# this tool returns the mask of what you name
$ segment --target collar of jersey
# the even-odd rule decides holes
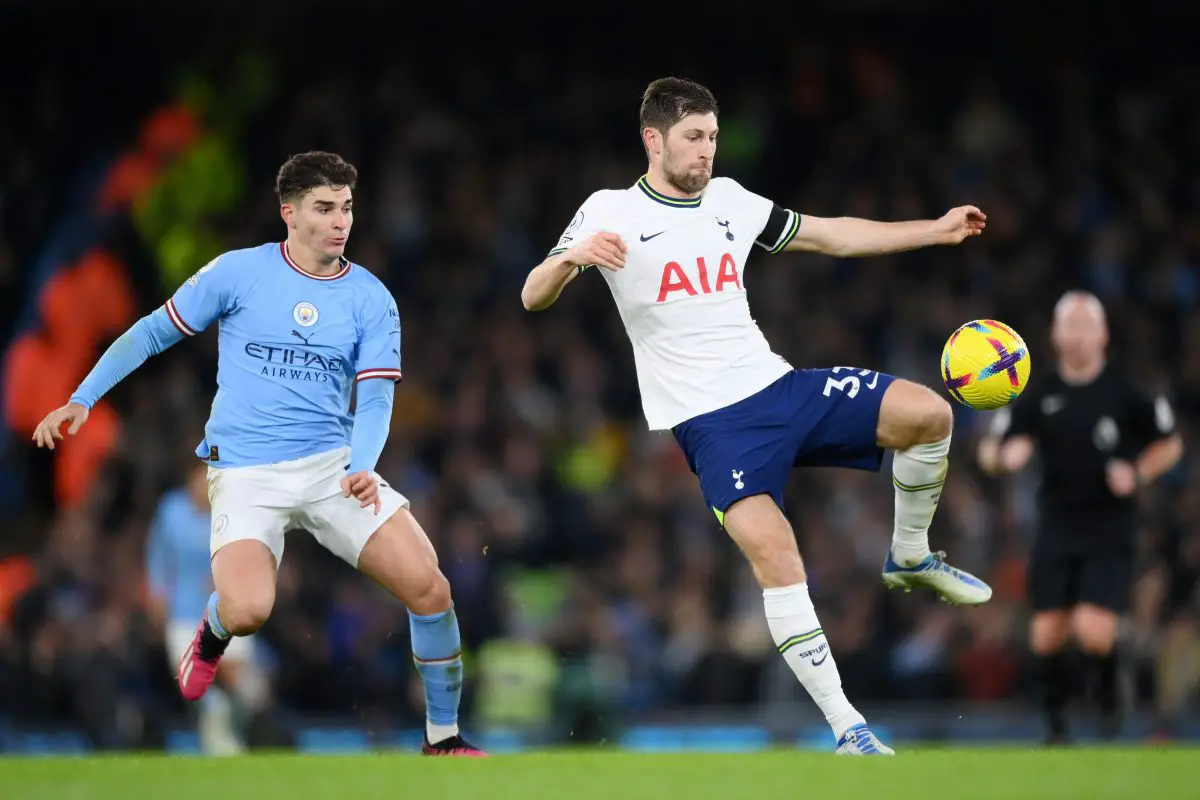
[[[352,265],[345,257],[340,257],[341,268],[338,272],[332,275],[324,276],[315,275],[299,266],[291,257],[286,241],[280,243],[280,249],[281,255],[286,264],[297,272],[311,279],[321,281],[331,281],[336,280],[345,276],[349,273]]]
[[[702,200],[702,196],[687,199],[669,197],[653,189],[648,183],[647,176],[643,175],[638,179],[637,186],[648,198],[658,203],[675,208],[698,208]]]

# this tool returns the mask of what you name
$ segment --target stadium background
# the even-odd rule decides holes
[[[206,5],[203,13],[46,3],[8,5],[2,28],[20,33],[0,55],[9,82],[0,101],[0,316],[4,395],[0,466],[0,751],[192,746],[186,717],[143,602],[142,549],[157,497],[181,482],[212,396],[216,337],[210,332],[153,360],[110,395],[80,436],[52,458],[27,444],[34,423],[67,397],[105,345],[217,252],[282,236],[271,182],[288,154],[314,148],[338,150],[362,170],[350,256],[379,274],[396,295],[405,329],[404,374],[380,471],[410,496],[452,582],[468,651],[467,726],[493,747],[609,740],[636,746],[758,747],[768,738],[828,744],[824,724],[771,646],[754,580],[708,514],[672,441],[643,431],[630,351],[606,288],[584,279],[549,313],[525,315],[518,297],[521,284],[591,189],[629,185],[645,169],[635,121],[640,92],[652,77],[675,73],[708,83],[722,104],[719,171],[800,212],[894,219],[933,216],[966,201],[989,213],[988,235],[963,247],[851,262],[794,254],[753,260],[747,282],[755,315],[778,351],[799,365],[865,364],[932,384],[946,333],[975,316],[999,317],[1024,333],[1033,350],[1033,379],[1052,366],[1045,334],[1050,307],[1063,289],[1083,285],[1105,300],[1115,331],[1114,359],[1174,400],[1186,442],[1193,442],[1200,405],[1200,158],[1200,70],[1180,17],[1165,4],[1139,3],[1136,16],[1111,4],[971,10],[947,3],[808,3],[804,12],[750,0],[732,6],[659,7],[640,16],[579,6],[385,8],[385,3]],[[930,538],[958,563],[993,581],[997,597],[983,608],[953,611],[920,595],[888,596],[877,577],[891,527],[892,494],[886,478],[837,471],[795,475],[788,497],[818,605],[850,697],[894,739],[1032,739],[1039,733],[1028,684],[1023,578],[1036,475],[998,484],[981,478],[970,457],[985,416],[959,410],[950,479]],[[273,654],[274,704],[255,741],[317,749],[410,743],[422,719],[402,609],[300,534],[289,540],[275,615],[262,634]],[[1198,736],[1193,714],[1200,646],[1194,581],[1200,562],[1194,446],[1178,469],[1147,493],[1135,604],[1124,633],[1138,700],[1129,736]]]

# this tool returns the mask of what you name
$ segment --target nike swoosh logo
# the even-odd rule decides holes
[[[666,232],[665,230],[648,236],[646,235],[640,235],[640,241],[645,242],[650,240]]]
[[[811,662],[813,667],[819,667],[828,658],[829,652],[828,649],[822,656],[819,661],[815,659]]]

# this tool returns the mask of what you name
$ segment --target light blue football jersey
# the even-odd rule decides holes
[[[208,510],[197,507],[184,489],[175,489],[163,495],[156,509],[146,549],[146,574],[151,591],[166,604],[168,621],[194,621],[204,608],[213,589],[210,564],[210,515]]]
[[[210,262],[185,282],[155,315],[162,314],[187,338],[218,322],[218,387],[197,456],[219,467],[262,465],[301,458],[349,445],[352,422],[349,407],[354,382],[374,378],[396,381],[401,379],[400,324],[396,303],[384,285],[366,269],[343,259],[340,272],[323,278],[306,273],[290,258],[286,242],[227,252]]]

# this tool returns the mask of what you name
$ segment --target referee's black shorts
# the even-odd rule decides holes
[[[1133,546],[1135,529],[1124,530],[1125,526],[1103,526],[1107,529],[1069,530],[1060,525],[1041,525],[1028,565],[1028,593],[1032,612],[1066,610],[1081,604],[1089,604],[1120,614],[1128,610],[1131,601],[1135,554]]]

